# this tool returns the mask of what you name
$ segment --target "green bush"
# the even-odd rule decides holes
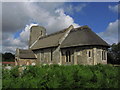
[[[59,66],[60,65],[44,65],[46,66],[40,65],[42,66],[26,66],[26,68],[22,71],[20,71],[20,68],[22,67],[17,67],[13,68],[10,70],[2,70],[2,82],[3,88],[7,89],[8,88],[47,88],[45,89],[50,88],[118,88],[119,84],[119,71],[120,67],[115,67],[108,65],[97,65],[93,66],[85,65],[87,66],[81,65],[71,65],[67,66],[63,65]]]

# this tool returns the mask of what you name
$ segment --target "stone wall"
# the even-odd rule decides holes
[[[76,53],[75,56],[76,54],[76,58],[75,58],[77,62],[77,64],[82,64],[83,65],[87,64],[87,58],[88,60],[87,55],[87,51],[83,49],[75,49]],[[89,57],[89,59],[90,59],[90,58]]]
[[[106,64],[107,64],[107,49],[105,48],[98,48],[97,51],[97,63]],[[106,59],[102,59],[102,52],[105,51]]]
[[[36,65],[37,64],[37,60],[35,59],[20,59],[16,61],[17,65],[21,65],[19,66],[26,65]]]
[[[73,48],[65,49],[62,50],[62,64],[75,64],[90,65],[95,65],[100,63],[103,64],[107,64],[107,48],[103,47],[95,46],[88,46],[86,47],[77,47]],[[71,62],[67,63],[69,62],[64,62],[66,61],[66,57],[65,53],[68,49],[72,54],[71,55]],[[102,60],[102,51],[105,51],[106,59],[104,60]]]
[[[82,47],[66,48],[62,49],[56,48],[49,48],[36,51],[35,52],[37,56],[37,61],[38,61],[42,64],[63,64],[67,65],[74,64],[91,65],[95,65],[100,63],[103,64],[107,64],[107,52],[107,48],[103,47],[93,46],[85,46],[87,47]],[[106,59],[106,60],[102,60],[102,51],[105,51]]]
[[[42,64],[58,64],[60,61],[60,51],[56,50],[56,48],[46,48],[48,49],[44,49],[35,51],[34,52],[37,56],[37,61],[39,61],[41,65]]]
[[[79,64],[86,65],[87,64],[92,65],[93,63],[93,54],[94,56],[92,47],[74,47],[76,48],[63,49],[62,52],[63,53],[62,56],[62,61],[63,63],[61,64],[66,64],[69,62],[64,62],[66,61],[66,55],[65,54],[67,50],[69,50],[71,54],[71,63],[70,61],[69,64]],[[89,58],[88,56],[89,52],[88,54],[89,50],[91,52],[91,56]]]

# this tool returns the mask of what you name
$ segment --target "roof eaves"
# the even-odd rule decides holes
[[[86,44],[77,44],[79,45],[74,45],[66,46],[62,46],[59,48],[67,48],[71,47],[84,46],[100,46],[109,47],[107,48],[111,47],[109,45],[105,45],[93,44],[94,45]]]
[[[54,45],[45,47],[33,48],[30,50],[36,50],[49,48],[56,47],[60,44],[58,44]]]

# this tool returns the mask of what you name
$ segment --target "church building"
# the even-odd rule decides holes
[[[15,64],[18,65],[27,65],[46,64],[58,64],[62,65],[62,64],[66,65],[70,65],[72,64],[77,65],[75,64],[90,65],[103,64],[107,64],[107,51],[109,47],[109,45],[101,38],[95,33],[87,26],[83,26],[76,28],[72,27],[74,26],[72,25],[67,28],[63,30],[47,35],[46,34],[46,30],[44,27],[40,26],[32,26],[30,30],[29,47],[29,48],[25,50],[23,49],[16,49],[15,60]]]

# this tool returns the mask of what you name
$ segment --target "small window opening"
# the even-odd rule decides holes
[[[42,32],[41,30],[41,34],[42,36]]]
[[[88,57],[92,57],[92,52],[90,51],[88,51]]]
[[[53,59],[53,50],[51,48],[51,62]]]

